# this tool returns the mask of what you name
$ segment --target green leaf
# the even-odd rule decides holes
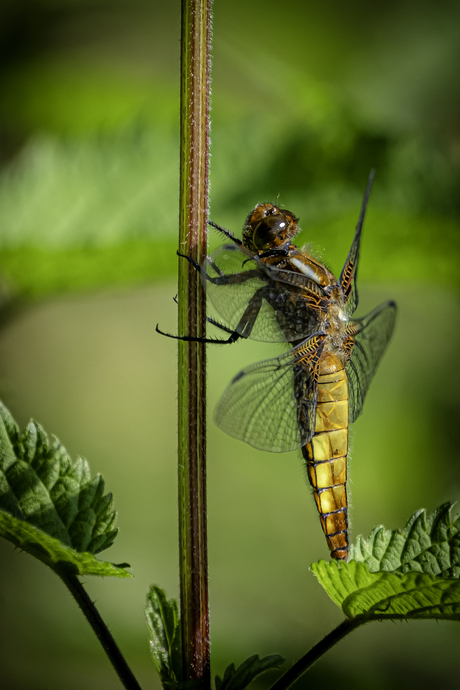
[[[127,564],[115,565],[97,560],[94,555],[111,546],[118,531],[114,527],[116,518],[111,494],[104,495],[104,482],[100,474],[91,479],[88,463],[82,457],[72,462],[66,451],[55,437],[50,444],[46,434],[40,425],[31,421],[22,434],[7,409],[0,402],[0,534],[20,548],[41,560],[56,571],[67,571],[82,575],[114,575],[122,577],[131,576],[124,569]]]
[[[109,285],[131,285],[153,280],[177,271],[177,221],[178,143],[175,128],[170,127],[157,131],[134,125],[116,134],[90,137],[86,140],[38,137],[28,143],[16,161],[0,175],[0,222],[3,230],[0,239],[0,266],[3,288],[13,295],[29,299],[71,290],[80,290]]]
[[[147,596],[146,617],[149,631],[151,655],[164,687],[176,687],[183,679],[182,668],[181,635],[179,613],[177,601],[173,599],[167,600],[165,593],[159,586],[152,586]]]
[[[146,618],[149,631],[151,654],[156,668],[160,676],[163,687],[172,690],[197,690],[201,685],[200,681],[183,680],[181,648],[181,634],[179,613],[177,601],[173,599],[168,600],[163,590],[157,586],[152,586],[147,596]],[[279,668],[284,661],[280,655],[271,655],[260,659],[257,654],[244,661],[236,670],[234,664],[230,664],[225,671],[223,678],[215,677],[216,690],[244,690],[257,676],[266,671]]]
[[[129,239],[118,244],[103,246],[84,245],[67,248],[51,248],[44,246],[5,247],[0,249],[0,268],[4,281],[13,289],[8,291],[27,299],[41,298],[71,291],[82,291],[114,285],[121,286],[139,285],[173,275],[177,270],[176,241],[167,237],[162,241],[156,242],[152,239]],[[7,293],[2,300],[11,296]]]
[[[403,529],[387,530],[382,526],[376,527],[365,540],[361,535],[350,548],[350,559],[348,563],[332,561],[328,563],[321,561],[312,565],[312,570],[330,597],[344,612],[350,618],[361,616],[370,620],[389,618],[460,620],[460,516],[453,518],[451,514],[453,504],[446,503],[430,513],[420,510],[413,514]]]
[[[404,573],[413,571],[448,578],[460,578],[460,516],[452,518],[451,514],[453,503],[446,503],[430,513],[420,510],[413,514],[403,529],[387,530],[382,526],[375,527],[366,540],[360,535],[350,549],[350,559],[366,564],[370,572],[385,571],[396,571]]]
[[[413,572],[404,573],[394,572],[386,572],[370,573],[365,563],[351,562],[347,563],[332,561],[328,563],[320,561],[311,565],[312,570],[330,597],[343,611],[348,618],[362,617],[367,620],[402,619],[417,619],[460,620],[460,580],[451,579]]]
[[[260,659],[258,655],[254,655],[245,660],[236,670],[234,664],[230,664],[225,671],[222,679],[216,674],[215,681],[216,690],[242,690],[248,686],[257,676],[269,670],[274,670],[279,668],[284,663],[285,659],[279,655],[275,654]]]
[[[18,547],[37,558],[57,572],[64,572],[82,575],[132,577],[125,569],[129,564],[114,564],[96,559],[93,554],[86,552],[78,552],[64,545],[58,540],[45,533],[31,524],[13,517],[7,512],[0,510],[0,534]]]

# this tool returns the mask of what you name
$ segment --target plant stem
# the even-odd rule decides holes
[[[311,649],[300,659],[284,674],[275,683],[270,690],[286,690],[323,655],[344,637],[358,627],[368,620],[357,617],[353,619],[346,619],[337,627],[333,630]]]
[[[141,690],[140,686],[133,674],[109,630],[83,586],[76,576],[58,572],[59,575],[72,594],[99,640],[123,685],[128,690]]]
[[[183,665],[184,679],[201,679],[205,688],[210,686],[209,617],[208,606],[206,506],[206,399],[205,344],[180,341],[178,367],[179,386],[178,445],[179,525],[180,597]],[[210,54],[211,28],[211,0],[182,0],[181,55],[181,105],[180,210],[179,251],[201,264],[206,254],[208,203]],[[206,324],[206,298],[197,271],[185,259],[179,259],[179,333],[201,337],[205,336]]]

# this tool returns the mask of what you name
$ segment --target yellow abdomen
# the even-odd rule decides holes
[[[324,532],[333,558],[346,560],[348,556],[348,526],[346,485],[347,473],[348,431],[348,393],[346,373],[339,359],[329,351],[322,355],[319,365],[318,390],[315,431],[311,441],[301,449],[306,462],[309,480],[314,490],[314,495]]]

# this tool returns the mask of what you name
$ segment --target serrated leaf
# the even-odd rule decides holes
[[[0,402],[0,534],[17,546],[38,558],[55,570],[67,569],[76,574],[130,576],[124,569],[125,565],[118,566],[97,560],[94,556],[111,545],[117,533],[114,525],[116,518],[111,494],[104,495],[104,481],[100,475],[91,479],[88,463],[82,458],[72,461],[58,439],[53,438],[51,444],[41,426],[31,421],[22,434],[7,409]]]
[[[215,680],[216,690],[242,690],[247,687],[257,676],[269,670],[273,670],[277,669],[284,663],[285,659],[279,655],[275,654],[260,659],[258,655],[254,655],[245,660],[236,670],[233,663],[227,667],[222,678],[216,675]]]
[[[177,687],[183,679],[182,668],[181,632],[178,605],[176,600],[172,599],[168,600],[163,590],[157,586],[152,586],[147,596],[146,617],[149,631],[151,655],[164,687]]]
[[[42,136],[29,141],[14,164],[3,170],[0,176],[0,218],[2,226],[0,260],[2,287],[6,284],[9,293],[22,298],[40,297],[70,290],[79,290],[109,285],[131,285],[153,280],[177,270],[176,248],[177,222],[178,143],[175,131],[169,127],[159,131],[133,125],[117,134],[91,137],[85,140]]]
[[[332,561],[328,563],[320,561],[310,567],[330,597],[343,611],[348,618],[362,617],[367,620],[400,619],[419,619],[460,620],[460,581],[456,579],[449,579],[433,575],[414,572],[403,573],[399,572],[385,572],[371,573],[365,564],[352,561],[347,563]]]
[[[86,552],[77,552],[73,549],[62,544],[59,540],[52,537],[31,524],[13,517],[7,512],[0,510],[0,534],[18,547],[37,558],[56,571],[79,575],[131,577],[130,573],[125,570],[128,564],[113,564],[109,562],[98,560],[93,554]]]
[[[390,572],[418,572],[446,578],[460,578],[460,515],[453,519],[451,515],[453,503],[446,503],[430,513],[420,510],[413,514],[403,529],[387,530],[382,526],[375,527],[366,540],[360,535],[350,549],[350,560],[365,563],[370,572],[385,571]]]

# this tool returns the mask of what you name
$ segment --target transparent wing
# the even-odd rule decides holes
[[[203,280],[212,304],[228,326],[245,337],[265,342],[283,342],[306,338],[317,330],[317,313],[310,307],[307,297],[309,280],[298,274],[269,265],[256,258],[252,258],[236,245],[223,245],[205,260],[202,269]],[[315,284],[317,293],[320,288]]]
[[[364,195],[360,213],[353,242],[340,276],[340,284],[345,297],[345,306],[346,310],[349,315],[353,314],[357,307],[359,301],[357,285],[357,277],[361,236],[367,205],[374,177],[374,171],[371,171]]]
[[[258,449],[275,452],[291,451],[305,445],[311,438],[314,431],[317,394],[317,365],[322,351],[324,335],[316,334],[303,343],[280,356],[257,363],[242,370],[229,385],[218,404],[215,414],[215,422],[224,432]]]
[[[278,324],[275,313],[263,297],[270,279],[256,264],[256,260],[250,258],[236,245],[223,245],[204,261],[203,268],[210,280],[205,278],[204,282],[207,293],[218,314],[222,317],[228,326],[244,337],[248,337],[266,342],[284,342],[286,339]]]
[[[372,380],[394,330],[396,314],[396,306],[394,302],[387,302],[378,307],[363,318],[350,321],[348,325],[352,346],[350,358],[346,366],[346,370],[348,381],[349,405],[349,417],[352,424],[362,412],[364,400]]]

